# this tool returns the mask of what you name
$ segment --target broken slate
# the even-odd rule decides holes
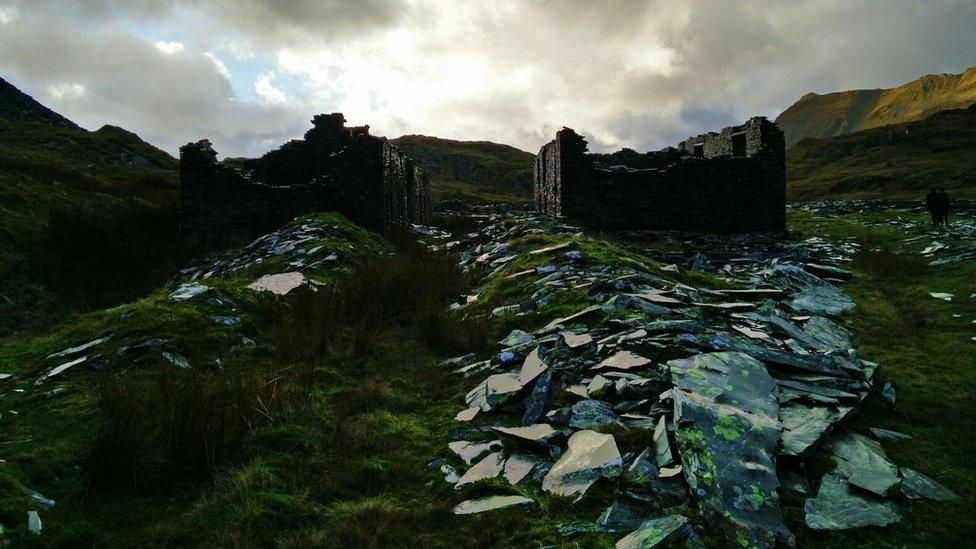
[[[635,531],[616,542],[616,549],[646,549],[656,547],[663,544],[669,545],[679,541],[691,531],[691,526],[688,518],[680,515],[672,515],[663,517],[655,518],[644,521]]]
[[[504,459],[501,452],[495,452],[490,454],[473,466],[459,479],[455,485],[455,489],[459,489],[463,486],[487,479],[494,478],[501,474],[504,468]]]
[[[170,294],[170,299],[174,301],[186,301],[207,292],[210,288],[207,286],[197,283],[186,283],[178,286],[175,291]]]
[[[599,478],[614,478],[620,475],[622,468],[622,459],[613,436],[589,430],[583,430],[575,433],[569,438],[566,450],[545,477],[542,486],[545,491],[564,497],[576,496],[577,501]]]
[[[699,502],[706,522],[724,531],[729,539],[740,539],[751,546],[770,547],[779,542],[791,543],[793,538],[783,521],[779,505],[779,483],[775,465],[775,452],[780,439],[779,408],[776,383],[769,375],[762,363],[747,355],[733,352],[700,354],[689,359],[673,360],[668,363],[675,385],[673,392],[675,431],[685,479]]]
[[[927,476],[913,469],[903,466],[900,470],[902,477],[901,491],[908,499],[928,499],[942,501],[959,499],[959,495]]]
[[[804,507],[805,521],[809,527],[818,530],[841,530],[869,526],[885,526],[901,520],[897,505],[893,502],[881,500],[868,495],[861,495],[839,474],[833,472],[824,476],[816,497],[806,500]]]
[[[511,496],[492,496],[464,501],[458,505],[453,510],[454,514],[459,515],[464,515],[475,514],[492,511],[511,508],[530,506],[535,504],[534,500],[521,496],[509,495]]]

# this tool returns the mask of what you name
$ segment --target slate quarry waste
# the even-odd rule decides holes
[[[858,249],[856,243],[753,235],[726,237],[672,233],[628,233],[616,237],[664,266],[657,269],[637,261],[603,262],[586,251],[592,236],[573,226],[555,225],[529,213],[482,216],[481,229],[452,241],[442,237],[433,247],[458,251],[461,267],[483,281],[479,294],[500,281],[527,284],[528,299],[494,308],[493,315],[515,326],[566,292],[585,292],[588,305],[537,330],[513,330],[492,357],[463,356],[443,364],[471,381],[471,389],[459,407],[446,459],[432,462],[459,491],[457,514],[471,514],[536,505],[525,485],[578,502],[600,483],[612,494],[601,517],[556,525],[558,533],[567,537],[593,532],[619,533],[618,547],[646,547],[682,541],[699,546],[703,536],[743,547],[769,547],[796,542],[784,521],[779,499],[786,490],[805,495],[805,526],[822,531],[895,523],[908,500],[957,498],[952,491],[913,469],[898,466],[886,456],[880,440],[908,436],[879,429],[866,433],[852,431],[844,422],[870,394],[894,402],[894,387],[884,383],[879,365],[858,356],[842,316],[855,305],[839,285],[853,276],[844,266]],[[465,500],[464,493],[479,482],[503,477],[521,496],[506,492]],[[803,464],[813,455],[832,457],[836,467],[820,479],[807,477]],[[549,262],[529,270],[508,268],[520,257],[529,255]],[[463,310],[478,302],[479,295],[464,296],[453,308]],[[714,280],[693,287],[678,280]],[[674,245],[642,246],[652,238]],[[712,277],[681,278],[692,270]]]
[[[243,326],[245,314],[230,296],[216,288],[218,279],[252,276],[256,279],[245,287],[255,292],[284,295],[303,285],[321,285],[311,275],[340,271],[349,267],[352,258],[342,248],[325,244],[332,239],[342,239],[348,236],[346,228],[311,218],[305,219],[260,237],[248,244],[204,259],[184,269],[171,281],[172,291],[168,297],[169,301],[186,305],[208,316],[214,324],[228,328],[225,336],[232,339],[227,350],[232,354],[253,349],[256,345],[253,332],[249,338]],[[44,372],[33,382],[38,386],[67,379],[78,369],[101,370],[110,367],[127,368],[144,361],[160,356],[175,367],[185,369],[223,366],[219,350],[215,348],[204,364],[191,360],[180,351],[181,342],[171,337],[128,329],[125,318],[119,318],[117,330],[46,356]],[[265,270],[273,272],[260,276],[249,274]]]

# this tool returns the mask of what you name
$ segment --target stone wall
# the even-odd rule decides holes
[[[542,147],[534,165],[534,193],[536,210],[548,215],[567,218],[584,225],[607,229],[669,229],[728,233],[785,230],[785,149],[783,133],[770,121],[758,116],[743,124],[688,139],[675,148],[641,154],[627,150],[609,155],[587,154],[585,140],[568,127],[557,132],[556,139]]]
[[[427,174],[413,161],[385,139],[368,135],[368,127],[346,128],[341,113],[314,116],[313,125],[302,140],[293,140],[257,159],[237,159],[232,165],[217,162],[217,154],[207,140],[185,145],[180,151],[181,221],[183,230],[219,236],[242,235],[249,236],[271,231],[299,215],[320,211],[338,211],[360,225],[375,230],[388,230],[410,223],[428,223],[430,211]]]

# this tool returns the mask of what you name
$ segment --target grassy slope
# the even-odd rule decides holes
[[[261,270],[219,283],[219,295],[233,300],[246,319],[241,332],[258,340],[258,348],[241,360],[228,360],[218,379],[244,376],[275,387],[283,395],[246,439],[246,445],[220,464],[214,479],[137,492],[93,486],[86,479],[86,458],[101,420],[97,406],[103,374],[79,371],[70,376],[67,395],[49,400],[36,390],[3,396],[3,409],[22,410],[18,417],[5,413],[0,422],[0,477],[19,479],[59,502],[53,510],[42,512],[46,533],[36,540],[48,546],[99,544],[114,546],[393,546],[456,547],[517,546],[559,543],[552,526],[565,520],[591,519],[601,511],[610,494],[598,483],[578,505],[540,493],[536,487],[509,487],[502,481],[478,484],[457,493],[426,462],[447,454],[448,431],[459,425],[452,420],[471,384],[436,364],[446,356],[480,348],[474,340],[460,346],[436,342],[450,326],[387,322],[374,325],[367,352],[330,351],[299,360],[324,337],[320,307],[294,307],[316,301],[313,293],[291,301],[290,314],[239,288]],[[899,430],[916,436],[910,443],[885,443],[893,459],[937,478],[963,495],[963,502],[941,504],[925,502],[909,506],[903,523],[885,530],[869,529],[826,537],[800,533],[800,545],[842,547],[860,544],[952,545],[973,529],[974,480],[971,468],[974,384],[969,374],[976,300],[966,300],[974,273],[972,264],[927,271],[919,278],[906,278],[904,264],[890,268],[858,257],[856,279],[846,287],[859,302],[851,321],[863,356],[882,362],[898,388],[901,416],[872,404],[857,422]],[[197,365],[241,334],[209,323],[210,305],[173,304],[162,292],[133,304],[78,318],[46,336],[20,340],[0,351],[0,371],[35,375],[45,354],[125,326],[134,341],[158,332],[179,338],[184,353]],[[418,255],[395,263],[378,263],[384,270],[392,266],[394,277],[359,268],[349,275],[322,273],[324,281],[360,280],[368,292],[355,298],[362,308],[450,283],[446,271],[435,275]],[[522,512],[460,518],[449,511],[460,499],[508,491],[536,498],[541,506]],[[515,301],[531,290],[525,280],[503,280],[505,275],[552,260],[546,257],[521,255],[483,288],[480,311]],[[579,241],[585,261],[658,270],[660,266],[640,253],[640,246],[587,237]],[[864,229],[852,220],[824,220],[797,213],[791,224],[811,234],[860,237],[872,246],[893,245],[898,233]],[[520,328],[538,326],[585,306],[585,294],[568,292],[535,315],[518,320]],[[387,248],[375,237],[350,227],[353,238],[330,243],[354,250],[360,262]],[[570,237],[535,235],[510,243],[513,251],[561,242]],[[568,546],[609,547],[620,536],[603,534],[580,537]],[[802,532],[802,500],[787,501],[786,510],[796,532]],[[148,363],[128,372],[127,376],[174,371],[169,365]],[[696,273],[686,273],[687,283],[714,288],[721,282]],[[960,297],[950,305],[928,297],[927,291],[951,291]],[[503,320],[488,327],[494,340],[512,326]],[[0,502],[0,522],[8,505],[23,509],[24,502]],[[458,322],[459,330],[470,334],[478,327]],[[400,312],[421,319],[420,310],[408,308]],[[325,216],[329,222],[344,223],[340,218]]]
[[[905,247],[899,242],[907,236],[897,229],[865,227],[863,220],[883,219],[892,214],[848,215],[829,219],[798,212],[790,220],[792,228],[830,237],[857,237],[865,249],[906,249],[904,256],[891,257],[886,254],[859,254],[852,265],[858,276],[844,286],[857,302],[851,325],[860,356],[881,363],[897,390],[897,411],[892,411],[873,398],[854,423],[859,427],[883,427],[913,435],[913,441],[883,443],[890,457],[898,464],[912,467],[944,483],[962,496],[962,501],[941,503],[925,501],[906,506],[902,522],[891,527],[863,529],[824,538],[810,534],[798,538],[798,544],[843,548],[858,546],[961,547],[971,544],[970,533],[976,530],[976,473],[973,468],[976,442],[972,435],[976,427],[976,378],[973,374],[973,357],[976,353],[976,300],[969,297],[976,289],[976,263],[971,261],[929,269],[918,253],[929,241]],[[929,297],[928,292],[953,292],[957,297],[949,303]],[[796,501],[791,516],[796,523],[802,520],[802,502]]]
[[[17,379],[1,381],[4,412],[0,418],[0,452],[7,463],[0,466],[0,475],[36,487],[59,502],[53,513],[44,513],[45,528],[44,544],[77,546],[98,542],[114,546],[155,543],[154,520],[164,520],[170,529],[179,530],[180,521],[191,522],[187,515],[205,521],[206,503],[199,498],[220,498],[220,492],[209,493],[181,483],[178,491],[139,493],[123,490],[92,488],[90,461],[105,420],[98,408],[107,381],[120,365],[128,371],[123,379],[141,382],[136,388],[160,399],[151,415],[166,418],[165,399],[173,396],[158,388],[168,379],[183,379],[184,373],[163,360],[158,351],[132,365],[110,363],[110,371],[94,372],[82,367],[72,370],[66,381],[33,386],[34,379],[55,363],[43,357],[66,347],[110,334],[110,349],[139,343],[149,338],[172,338],[172,350],[186,356],[210,383],[223,378],[227,384],[240,377],[266,385],[271,380],[287,377],[271,362],[273,354],[269,347],[273,334],[266,324],[276,310],[274,301],[243,287],[264,272],[277,270],[272,261],[229,278],[207,281],[219,302],[199,300],[177,304],[168,298],[170,289],[163,289],[133,303],[79,316],[42,335],[9,340],[0,350],[0,372],[17,375]],[[379,239],[336,215],[325,214],[314,217],[347,230],[344,237],[304,243],[305,248],[321,245],[360,257],[389,249]],[[256,482],[264,486],[267,474],[261,458],[231,475],[222,490],[253,489],[247,496],[270,506],[269,514],[295,510],[284,504],[300,498],[300,493],[277,494],[263,501],[260,488],[242,482],[239,477],[257,473]],[[23,543],[33,538],[23,537],[24,504],[0,500],[0,520]],[[226,315],[228,306],[244,320],[239,328],[216,324],[210,317],[216,314]],[[190,414],[235,414],[233,406],[207,408],[203,400],[194,403]],[[235,352],[230,348],[240,343],[242,334],[259,342],[254,351]],[[330,270],[316,273],[314,278],[325,283],[337,280],[342,271]],[[208,367],[216,359],[226,360],[227,369],[219,373]],[[210,539],[221,539],[222,532],[210,529],[200,534]],[[302,426],[289,424],[282,437],[294,436]],[[51,399],[44,394],[57,387],[66,393]],[[324,392],[333,391],[334,384],[324,383]],[[226,513],[245,512],[233,505]],[[175,431],[182,425],[178,422],[170,425]],[[236,517],[224,517],[232,523]]]
[[[443,358],[471,350],[491,351],[470,334],[482,329],[469,321],[430,322],[422,309],[404,311],[416,319],[406,325],[378,324],[367,352],[325,352],[305,364],[283,349],[317,349],[322,312],[313,306],[314,295],[279,302],[302,306],[282,317],[268,312],[266,301],[238,288],[259,272],[220,282],[219,296],[232,299],[246,320],[241,331],[257,340],[259,347],[244,360],[228,359],[220,378],[245,375],[263,382],[274,379],[283,396],[298,393],[269,410],[270,417],[248,436],[246,446],[222,464],[214,480],[139,492],[92,486],[86,464],[102,420],[98,406],[104,373],[76,371],[69,378],[67,395],[47,400],[40,389],[4,398],[4,407],[25,411],[19,416],[4,416],[0,436],[0,456],[8,461],[7,473],[59,501],[54,510],[42,512],[46,530],[42,545],[98,543],[113,546],[177,545],[182,546],[265,545],[386,547],[410,544],[438,547],[507,546],[558,542],[554,524],[599,515],[609,498],[608,488],[596,486],[582,503],[572,505],[532,487],[512,487],[499,480],[457,491],[426,463],[439,455],[461,469],[461,463],[446,451],[449,430],[460,425],[452,419],[472,383],[437,365]],[[209,322],[210,304],[174,304],[161,292],[133,304],[82,317],[43,337],[20,340],[0,352],[0,371],[25,374],[32,381],[45,354],[123,327],[122,339],[135,342],[158,332],[176,338],[193,364],[204,364],[239,335]],[[431,273],[420,258],[408,256],[393,267],[417,271],[392,285],[365,279],[367,288],[388,288],[357,297],[356,304],[368,310],[375,299],[386,301],[422,291],[425,286],[457,291],[446,272]],[[505,492],[526,494],[540,501],[540,506],[527,512],[456,518],[450,511],[461,499]],[[659,269],[660,265],[634,251],[602,239],[583,239],[580,243],[587,262]],[[480,311],[487,313],[496,302],[519,298],[532,290],[521,280],[502,281],[502,276],[552,259],[538,254],[512,263],[486,289]],[[587,305],[585,293],[569,293],[519,324],[540,325]],[[355,238],[361,261],[384,248],[373,236]],[[125,374],[136,379],[156,369],[180,374],[161,361],[144,363]],[[587,536],[569,546],[611,546],[620,535]],[[513,242],[513,250],[563,241],[569,237],[545,236]],[[510,327],[500,322],[488,327],[492,340],[504,335]],[[346,280],[366,277],[386,278],[368,270],[355,270]],[[705,282],[705,278],[689,273],[689,282]],[[451,342],[451,333],[465,343]]]
[[[396,145],[422,164],[431,176],[431,194],[434,201],[451,199],[459,192],[463,201],[476,203],[493,202],[528,202],[531,198],[532,163],[535,155],[510,146],[483,141],[457,141],[418,135],[408,135],[392,140]]]
[[[123,129],[107,126],[93,132],[67,127],[54,127],[44,124],[0,122],[0,297],[0,334],[41,324],[55,315],[133,297],[159,284],[156,265],[137,264],[142,258],[132,249],[148,245],[156,248],[147,263],[165,259],[169,252],[166,246],[176,240],[177,161]],[[65,291],[47,277],[84,259],[70,255],[93,252],[94,247],[116,251],[118,265],[99,262],[104,274],[115,267],[133,270],[126,281],[112,288],[89,292]],[[58,249],[66,243],[53,241],[51,228],[76,228],[79,238],[90,240],[83,247],[73,250]],[[116,225],[124,229],[106,235],[103,231]],[[111,241],[91,242],[99,236],[108,236]],[[76,285],[87,273],[75,273]]]
[[[976,108],[940,112],[922,121],[888,126],[830,138],[805,140],[787,150],[788,198],[794,202],[822,198],[921,198],[931,186],[944,187],[958,197],[976,197]]]
[[[885,89],[843,91],[821,95],[812,93],[804,96],[777,117],[776,122],[786,134],[788,147],[806,138],[825,138],[877,127],[923,119],[942,110],[965,108],[976,101],[976,66],[958,75],[951,74],[927,75],[898,87]]]

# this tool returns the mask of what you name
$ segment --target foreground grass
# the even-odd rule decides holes
[[[860,356],[880,363],[897,390],[897,408],[893,410],[871,398],[854,423],[855,428],[879,427],[900,431],[913,436],[912,441],[883,443],[894,463],[912,467],[942,482],[962,496],[960,501],[943,503],[924,501],[905,506],[902,522],[886,528],[864,529],[823,537],[795,526],[799,544],[846,548],[852,545],[934,547],[969,546],[976,524],[976,439],[972,436],[976,429],[976,376],[973,371],[976,348],[976,299],[969,298],[976,290],[976,265],[973,261],[930,269],[913,248],[895,256],[886,250],[905,248],[900,241],[909,236],[893,229],[876,229],[862,226],[860,217],[846,216],[826,218],[798,212],[791,220],[791,227],[808,233],[836,238],[856,236],[865,251],[857,255],[852,266],[858,276],[844,287],[857,302],[850,324]],[[802,501],[795,501],[789,515],[797,525],[802,521]],[[949,303],[930,297],[928,292],[949,292],[957,296]]]
[[[553,523],[598,515],[610,495],[597,488],[582,506],[540,496],[538,487],[514,488],[500,481],[456,491],[429,462],[439,456],[460,469],[463,465],[447,449],[453,418],[470,384],[438,364],[447,356],[488,350],[488,324],[445,312],[448,299],[466,290],[455,259],[402,248],[398,255],[376,254],[361,257],[353,270],[320,291],[264,301],[234,288],[235,279],[222,281],[216,291],[248,313],[243,329],[258,340],[258,349],[243,355],[225,354],[223,369],[178,370],[160,361],[138,364],[119,377],[112,371],[72,373],[62,395],[48,399],[44,389],[4,396],[4,405],[21,412],[3,419],[0,517],[17,546],[70,547],[106,546],[383,547],[417,544],[427,547],[476,547],[551,543],[557,541]],[[184,342],[182,349],[194,364],[227,342],[207,321],[210,311],[168,301],[163,293],[132,305],[89,315],[45,337],[27,339],[0,353],[0,371],[30,375],[44,354],[103,332],[123,317],[146,332],[159,330]],[[462,499],[506,492],[523,493],[540,499],[540,506],[525,512],[458,518],[450,510]],[[18,491],[20,482],[57,501],[56,507],[42,512],[44,532],[36,538],[23,530],[25,499]],[[616,535],[587,538],[584,546],[611,545]]]

